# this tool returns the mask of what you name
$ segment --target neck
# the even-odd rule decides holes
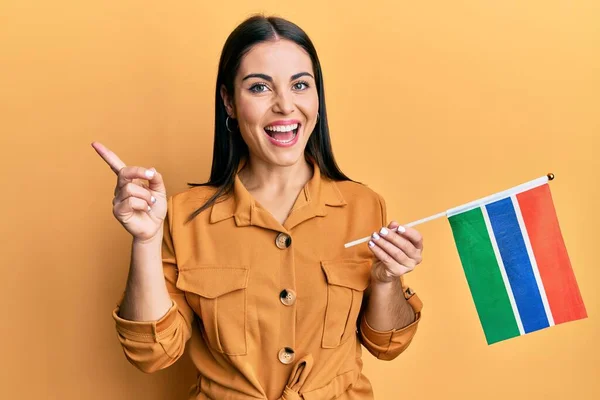
[[[267,191],[273,194],[281,194],[293,189],[294,190],[301,188],[312,178],[313,172],[313,166],[303,157],[294,164],[286,166],[275,165],[250,156],[245,166],[239,171],[238,176],[248,191]]]

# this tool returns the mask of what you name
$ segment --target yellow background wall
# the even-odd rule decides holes
[[[124,288],[131,240],[111,215],[114,176],[89,145],[95,139],[114,149],[127,163],[155,167],[164,174],[170,194],[208,177],[212,155],[213,95],[219,53],[228,33],[249,14],[260,11],[281,15],[301,25],[311,36],[322,58],[334,149],[343,171],[386,196],[389,216],[406,223],[552,172],[558,177],[551,185],[562,230],[590,318],[566,324],[487,347],[446,221],[440,220],[421,226],[426,246],[424,263],[408,279],[426,303],[419,334],[407,352],[392,362],[380,362],[365,353],[365,373],[372,379],[377,399],[600,399],[598,226],[600,121],[600,2],[596,1],[371,1],[367,2],[281,1],[69,1],[2,0],[0,7],[0,242],[2,258],[0,301],[2,308],[0,391],[1,399],[183,399],[194,377],[188,359],[154,375],[144,375],[128,364],[119,347],[110,313]]]

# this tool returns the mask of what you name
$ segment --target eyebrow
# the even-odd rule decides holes
[[[241,80],[244,81],[251,78],[258,78],[263,79],[270,82],[273,82],[273,78],[271,76],[264,74],[258,73],[254,73],[246,76]],[[314,78],[311,73],[305,72],[301,72],[291,76],[290,81],[296,80],[297,79],[303,76],[308,76],[314,79]]]

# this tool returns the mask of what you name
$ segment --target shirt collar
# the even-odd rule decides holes
[[[327,207],[339,207],[347,204],[335,182],[323,176],[317,163],[311,160],[314,170],[312,178],[308,181],[299,194],[283,226],[251,196],[236,173],[234,180],[233,193],[223,200],[214,203],[211,210],[210,219],[211,224],[219,222],[233,217],[237,226],[258,226],[278,231],[284,229],[288,231],[301,223],[314,217],[323,217],[327,215]],[[243,165],[243,161],[238,168],[238,172]]]

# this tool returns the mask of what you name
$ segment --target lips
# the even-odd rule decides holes
[[[298,136],[301,126],[300,122],[296,120],[287,120],[283,121],[277,121],[266,126],[264,130],[271,143],[279,147],[292,147],[298,140]]]
[[[298,121],[278,121],[269,125],[264,128],[266,134],[274,141],[278,143],[283,145],[292,143],[296,139],[299,129],[301,125]]]

